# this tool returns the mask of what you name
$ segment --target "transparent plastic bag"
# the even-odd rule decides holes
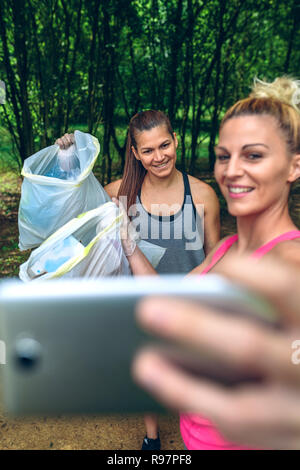
[[[129,264],[123,250],[120,235],[121,226],[124,215],[113,202],[108,202],[97,208],[79,216],[70,221],[51,236],[39,247],[32,252],[28,260],[20,266],[19,277],[25,282],[31,281],[52,279],[60,277],[76,278],[85,277],[96,277],[126,275],[131,275]],[[139,239],[138,245],[155,269],[166,249]]]
[[[64,180],[76,180],[80,175],[81,170],[80,165],[80,161],[77,152],[76,147],[73,143],[68,149],[59,149],[56,156],[50,163],[49,167],[44,172],[43,176],[47,176]]]
[[[75,145],[66,150],[60,150],[58,146],[54,145],[41,150],[25,160],[22,172],[24,179],[22,185],[18,219],[19,231],[19,249],[24,250],[38,246],[58,229],[79,214],[94,209],[108,201],[109,197],[93,174],[92,170],[98,155],[100,148],[98,140],[89,134],[75,131]]]
[[[39,281],[63,277],[71,278],[127,275],[131,274],[128,262],[122,248],[120,237],[120,227],[123,215],[114,203],[109,202],[70,221],[51,236],[39,247],[32,252],[28,260],[20,266],[19,276],[24,282],[33,281]]]

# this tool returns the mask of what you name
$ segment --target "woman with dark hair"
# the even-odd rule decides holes
[[[137,113],[130,121],[128,132],[124,173],[122,178],[107,185],[105,189],[110,197],[119,199],[129,216],[134,227],[142,239],[160,247],[164,252],[155,271],[140,251],[135,249],[135,241],[128,239],[123,245],[134,273],[161,274],[179,273],[186,274],[199,265],[218,242],[220,229],[218,200],[213,189],[205,183],[176,169],[176,152],[178,141],[168,118],[162,111],[148,110]],[[160,448],[157,419],[153,416],[145,416],[146,436],[143,443],[143,449],[156,450]],[[73,140],[73,134],[66,134],[55,142],[63,148],[69,147]]]
[[[176,151],[178,144],[176,135],[173,131],[169,119],[162,111],[148,110],[136,114],[131,120],[129,126],[126,151],[126,159],[123,178],[104,187],[110,197],[119,199],[126,208],[128,215],[138,219],[132,222],[140,233],[142,239],[146,240],[165,248],[165,253],[156,269],[157,273],[187,273],[204,260],[204,258],[215,245],[219,239],[219,206],[217,198],[212,188],[205,183],[176,169]],[[204,241],[203,238],[203,217],[204,219]]]

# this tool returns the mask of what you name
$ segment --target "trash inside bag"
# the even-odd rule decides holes
[[[52,279],[62,277],[74,278],[79,277],[89,277],[130,275],[131,271],[126,257],[123,251],[119,234],[123,215],[114,203],[109,202],[70,221],[51,236],[39,247],[32,252],[28,260],[20,266],[19,278],[25,282],[30,281]]]
[[[98,155],[100,148],[98,140],[89,134],[75,131],[75,144],[66,150],[62,150],[56,145],[45,148],[25,160],[22,172],[24,179],[22,185],[18,219],[19,229],[19,247],[21,251],[38,246],[61,227],[79,214],[92,210],[110,200],[108,195],[93,174],[92,170]]]
[[[32,252],[28,260],[20,266],[19,277],[23,282],[52,279],[60,277],[93,277],[127,275],[131,275],[129,264],[123,250],[120,236],[120,232],[123,214],[114,203],[108,202],[97,208],[75,218],[67,223],[51,236],[39,247]],[[153,266],[156,267],[165,252],[165,249],[139,239],[138,245]]]
[[[58,241],[48,252],[43,254],[40,258],[33,263],[28,270],[29,275],[33,278],[41,276],[42,274],[55,272],[58,268],[75,256],[81,255],[84,250],[84,245],[73,236],[70,236]]]
[[[80,166],[80,162],[77,153],[76,148],[73,143],[68,149],[59,149],[54,159],[50,162],[49,167],[45,169],[44,176],[66,180],[76,180],[79,176],[81,171]]]

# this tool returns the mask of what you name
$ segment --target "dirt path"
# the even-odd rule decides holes
[[[0,450],[8,449],[13,450],[19,449],[30,450],[94,450],[140,450],[145,433],[142,415],[126,416],[115,415],[111,416],[91,416],[69,417],[63,416],[54,418],[44,417],[38,419],[26,418],[10,419],[0,412]],[[162,449],[167,450],[183,450],[183,445],[179,430],[178,416],[168,415],[159,418]]]

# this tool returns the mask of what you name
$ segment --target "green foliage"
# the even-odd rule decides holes
[[[17,216],[20,193],[21,180],[14,171],[5,171],[0,178],[0,277],[10,277],[18,275],[19,267],[29,257],[28,252],[21,253],[18,249],[18,235]]]
[[[254,76],[271,80],[282,73],[297,75],[298,71],[300,44],[299,28],[300,10],[297,0],[212,0],[208,2],[195,0],[70,0],[0,0],[0,78],[6,82],[7,96],[6,104],[0,106],[0,128],[6,129],[6,138],[0,144],[0,161],[16,161],[15,165],[40,148],[53,143],[55,139],[80,123],[81,128],[98,136],[102,145],[100,168],[102,182],[110,180],[114,174],[121,174],[124,163],[126,127],[131,116],[141,109],[157,108],[168,112],[181,141],[181,165],[193,172],[202,165],[201,158],[205,154],[212,168],[214,159],[213,150],[219,121],[227,107],[240,98],[248,94]]]
[[[12,170],[16,172],[20,167],[19,156],[13,144],[11,136],[8,130],[0,126],[0,173]]]

